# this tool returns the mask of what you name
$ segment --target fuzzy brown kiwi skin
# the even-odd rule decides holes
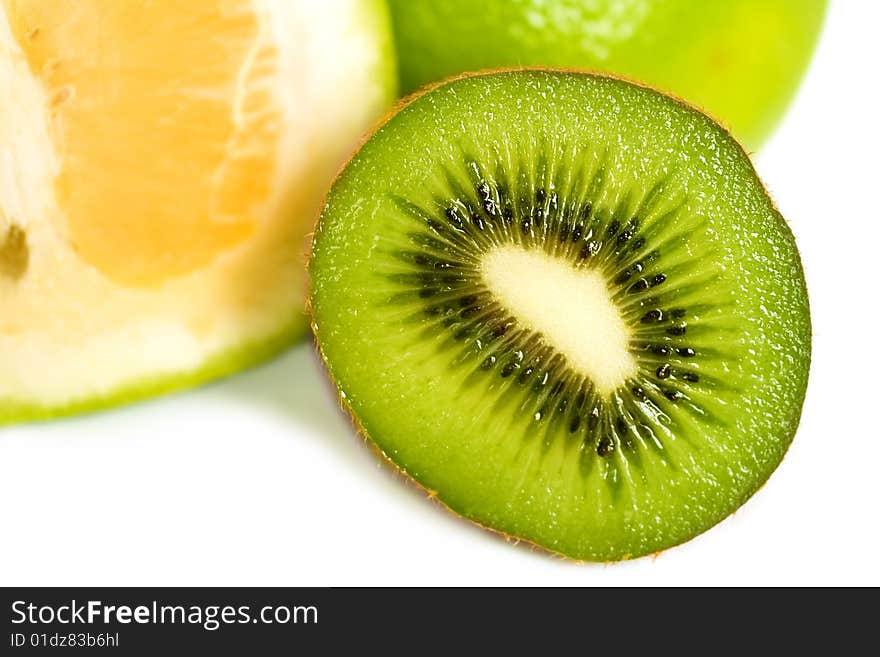
[[[786,222],[756,171],[750,154],[732,134],[727,124],[708,112],[680,97],[634,79],[593,69],[572,67],[515,66],[466,72],[429,84],[402,98],[361,137],[351,153],[337,171],[327,188],[309,234],[306,253],[307,289],[305,308],[313,336],[315,349],[320,357],[321,365],[336,396],[339,407],[350,423],[354,431],[392,472],[414,487],[447,512],[515,545],[525,545],[533,552],[543,553],[556,559],[583,566],[611,565],[634,560],[628,553],[617,559],[600,562],[575,558],[537,543],[526,538],[513,535],[487,525],[452,508],[440,497],[440,493],[425,486],[390,458],[366,430],[349,402],[341,394],[321,344],[312,307],[311,269],[317,225],[330,192],[337,180],[363,146],[398,113],[423,96],[437,88],[458,80],[507,72],[529,72],[570,73],[617,80],[666,96],[689,111],[712,120],[739,150],[750,164],[755,181],[761,186],[771,203],[775,220],[787,227]],[[741,499],[732,512],[718,519],[709,529],[731,516],[762,488],[784,458],[795,436],[800,421],[803,399],[790,432],[786,436],[786,446],[776,462],[756,488]],[[678,541],[661,550],[639,556],[635,560],[656,559],[664,552],[696,538],[700,534]],[[803,266],[799,251],[795,249],[795,256],[802,272],[802,288],[807,290],[803,275]],[[807,357],[807,386],[811,364],[811,352]],[[810,339],[812,343],[811,315],[807,312],[807,321],[810,326]],[[806,291],[807,306],[809,309],[809,297]]]

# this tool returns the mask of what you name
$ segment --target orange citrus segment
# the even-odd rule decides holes
[[[219,254],[251,237],[271,194],[282,116],[271,89],[278,54],[269,29],[249,0],[198,3],[158,0],[151,2],[107,0],[4,0],[12,31],[35,78],[44,86],[49,105],[50,133],[59,167],[55,179],[55,201],[65,235],[78,255],[112,280],[129,285],[152,285],[207,265]]]

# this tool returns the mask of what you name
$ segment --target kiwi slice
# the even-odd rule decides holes
[[[318,223],[310,263],[314,332],[340,396],[360,426],[388,458],[451,509],[487,527],[577,559],[606,561],[641,556],[685,541],[719,522],[749,498],[779,464],[796,430],[806,387],[810,354],[810,321],[804,278],[792,234],[770,200],[741,147],[710,118],[675,99],[619,79],[574,72],[517,69],[455,79],[412,100],[376,131],[335,180]]]

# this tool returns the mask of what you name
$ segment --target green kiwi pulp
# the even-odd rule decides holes
[[[364,431],[388,458],[453,510],[485,526],[580,560],[613,560],[643,555],[686,541],[723,519],[753,494],[780,462],[795,432],[806,387],[810,352],[810,311],[795,241],[738,144],[711,119],[674,99],[625,81],[582,73],[520,69],[451,80],[411,101],[374,134],[335,180],[316,229],[310,265],[313,326],[323,356],[342,399]]]

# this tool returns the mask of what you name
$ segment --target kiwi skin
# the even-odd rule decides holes
[[[579,563],[606,562],[656,555],[665,550],[690,540],[693,535],[679,537],[676,541],[669,542],[660,550],[635,554],[618,553],[599,560],[590,556],[575,556],[568,552],[557,550],[528,538],[510,533],[488,524],[479,518],[463,512],[451,505],[436,491],[421,482],[383,450],[359,418],[353,406],[337,382],[332,361],[325,352],[313,311],[311,289],[307,301],[307,309],[312,318],[312,326],[316,349],[320,356],[330,381],[336,389],[340,406],[356,431],[384,461],[388,462],[395,471],[414,484],[428,497],[456,516],[462,517],[509,542],[526,544],[536,550]],[[431,84],[402,99],[362,140],[362,145],[401,111],[425,95],[442,86],[464,79],[515,72],[570,73],[617,80],[654,92],[672,99],[688,111],[703,117],[706,113],[683,100],[657,90],[646,84],[620,76],[566,67],[521,66],[463,73],[452,78]],[[776,451],[774,460],[764,470],[756,485],[742,494],[733,506],[733,512],[759,490],[782,460],[797,430],[803,401],[802,395],[791,422],[786,423],[785,432],[778,442],[783,448]],[[803,290],[808,336],[812,333],[809,323],[809,307],[802,267],[797,249],[793,248],[792,254],[796,261],[800,285]],[[724,126],[715,121],[716,125],[736,146],[744,160],[749,162],[749,155]],[[716,510],[716,516],[707,527],[712,527],[732,513],[730,507]],[[804,389],[808,377],[810,362],[810,350],[807,342],[804,362]],[[775,220],[787,230],[787,224],[773,205]],[[314,240],[308,256],[308,265],[311,273],[314,257]],[[752,167],[750,172],[758,186],[766,190]],[[347,166],[347,162],[337,174],[337,180]]]

